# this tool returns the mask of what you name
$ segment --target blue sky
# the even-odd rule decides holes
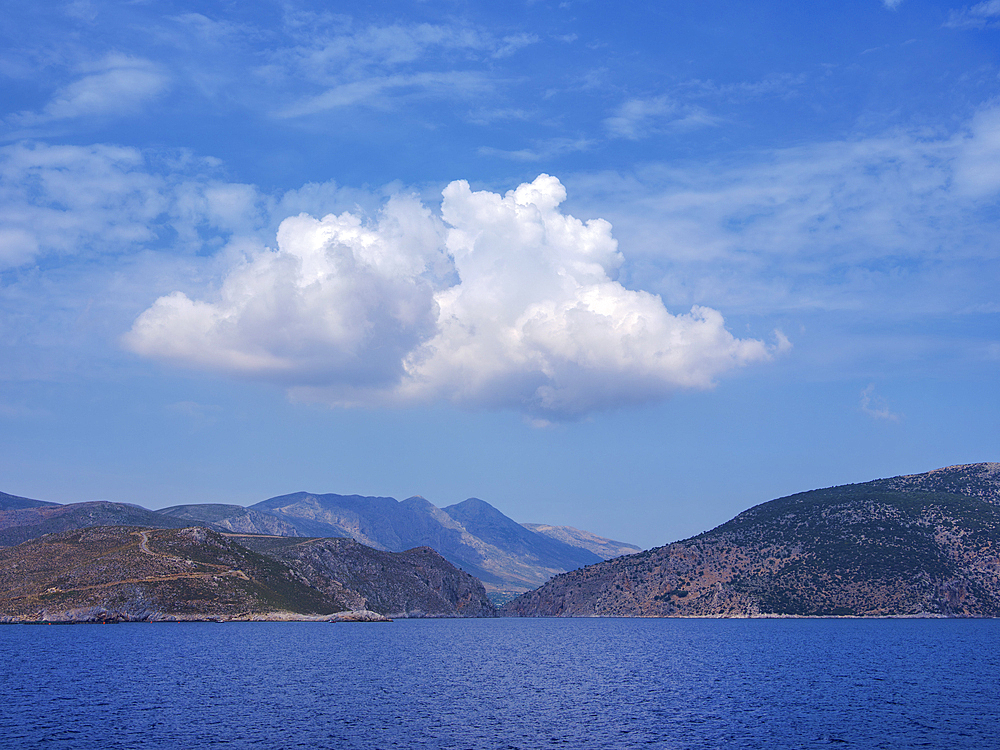
[[[998,458],[1000,339],[1000,2],[631,3],[439,3],[14,2],[0,21],[0,491],[63,502],[108,499],[157,507],[190,502],[250,503],[295,490],[424,497],[441,506],[479,496],[519,521],[566,524],[648,547],[711,528],[751,505],[795,491]]]

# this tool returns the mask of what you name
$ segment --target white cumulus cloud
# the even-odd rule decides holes
[[[626,288],[614,279],[623,260],[606,220],[582,221],[558,209],[567,194],[557,178],[543,175],[505,194],[474,192],[464,180],[451,183],[444,191],[440,219],[413,197],[394,196],[373,222],[351,212],[317,218],[304,214],[287,218],[278,229],[277,248],[258,251],[231,270],[212,299],[198,300],[179,292],[162,297],[138,317],[124,341],[127,347],[142,355],[189,366],[268,380],[290,387],[293,396],[338,405],[403,404],[445,400],[467,407],[514,408],[539,418],[570,418],[592,411],[660,399],[681,388],[709,388],[719,374],[748,363],[766,360],[788,343],[781,335],[775,348],[753,339],[738,339],[726,330],[721,313],[703,306],[681,315],[670,314],[656,294]]]
[[[294,385],[339,383],[348,386],[377,386],[399,381],[404,356],[433,332],[435,318],[434,273],[442,258],[439,229],[427,210],[413,199],[397,198],[389,201],[378,224],[365,227],[357,216],[348,213],[316,219],[304,214],[283,220],[278,232],[278,252],[263,250],[231,271],[224,282],[218,302],[192,300],[179,291],[161,298],[139,317],[127,338],[128,347],[141,354],[234,373],[260,376]]]

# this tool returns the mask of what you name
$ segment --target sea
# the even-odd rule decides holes
[[[666,748],[912,748],[1000,750],[1000,621],[956,619],[591,619],[402,620],[391,623],[214,623],[0,626],[0,748],[166,748],[487,748],[496,750]]]

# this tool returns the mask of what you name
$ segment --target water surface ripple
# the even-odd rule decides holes
[[[5,690],[0,715],[0,745],[7,748],[486,748],[504,750],[547,748],[749,748],[1000,748],[1000,620],[754,620],[502,619],[399,621],[389,624],[259,623],[0,627],[0,680]]]

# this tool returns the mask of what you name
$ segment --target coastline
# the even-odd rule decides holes
[[[0,624],[111,624],[135,622],[152,623],[209,622],[223,623],[228,622],[392,622],[391,618],[370,610],[351,610],[324,615],[309,615],[285,611],[248,613],[236,615],[186,614],[170,614],[158,611],[144,612],[136,614],[112,611],[97,607],[72,609],[59,612],[42,612],[36,617],[1,615]]]

